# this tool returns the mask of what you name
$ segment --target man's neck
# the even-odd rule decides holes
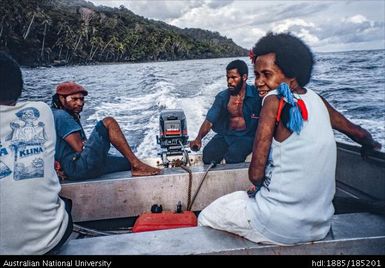
[[[295,93],[300,94],[304,94],[308,91],[306,89],[299,86],[295,87],[297,88],[294,88],[292,92]]]
[[[80,115],[79,113],[76,113],[70,110],[63,108],[63,110],[70,114],[72,116],[76,119],[80,121],[81,116]]]
[[[10,101],[0,101],[0,105],[9,106],[15,106],[17,102],[16,100],[12,100]]]
[[[239,92],[236,96],[239,96],[243,98],[246,94],[246,83],[244,83],[244,84]]]

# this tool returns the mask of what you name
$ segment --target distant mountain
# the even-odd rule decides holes
[[[1,0],[0,17],[0,50],[7,50],[17,59],[20,64],[30,66],[72,64],[84,64],[98,62],[128,62],[159,61],[206,58],[247,56],[247,50],[235,44],[232,40],[222,36],[218,33],[200,29],[183,29],[158,21],[152,20],[139,16],[122,6],[118,8],[113,8],[102,6],[95,6],[89,2],[81,0]]]

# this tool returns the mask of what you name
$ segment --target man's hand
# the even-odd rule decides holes
[[[382,147],[382,146],[379,142],[375,141],[372,141],[374,142],[370,145],[363,145],[361,148],[361,156],[364,160],[368,159],[368,154],[373,151],[379,151]]]
[[[194,140],[190,142],[190,149],[193,151],[199,151],[202,145],[202,140],[207,134],[211,129],[212,125],[213,124],[206,119],[202,124],[200,128],[197,136]]]
[[[59,179],[62,181],[64,181],[67,177],[62,169],[60,162],[59,162],[55,160],[54,164],[54,168],[57,174]]]
[[[83,151],[84,147],[85,141],[83,141],[80,135],[80,132],[78,131],[75,132],[70,134],[63,139],[71,146],[71,147],[75,152],[79,153]]]
[[[256,186],[253,185],[249,187],[247,191],[248,196],[251,198],[255,197],[255,196],[257,192],[258,191]]]
[[[199,151],[201,147],[202,146],[201,141],[200,139],[196,139],[190,142],[190,149],[193,151]]]

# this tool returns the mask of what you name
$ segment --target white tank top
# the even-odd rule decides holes
[[[332,202],[335,192],[336,145],[327,109],[320,97],[313,90],[307,90],[306,94],[299,95],[306,105],[309,114],[308,121],[304,121],[304,125],[300,134],[292,133],[284,142],[278,142],[273,138],[270,155],[265,174],[270,178],[264,181],[264,185],[255,197],[256,202],[251,202],[250,213],[255,216],[252,220],[253,227],[259,232],[273,241],[284,244],[292,244],[317,240],[324,238],[330,229],[331,219],[334,213]],[[278,93],[274,90],[264,97]]]

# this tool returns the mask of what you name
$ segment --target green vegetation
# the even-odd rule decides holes
[[[23,65],[34,66],[68,64],[87,64],[97,62],[122,62],[157,61],[223,57],[246,56],[248,51],[236,45],[232,40],[222,36],[218,33],[199,29],[181,29],[159,21],[150,20],[134,14],[123,6],[119,8],[113,8],[102,6],[95,7],[92,3],[81,0],[1,0],[0,17],[0,50],[8,51]]]

